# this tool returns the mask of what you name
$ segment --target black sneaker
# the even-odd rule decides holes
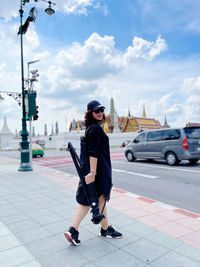
[[[75,246],[81,245],[80,244],[80,240],[78,240],[79,233],[74,227],[70,227],[68,231],[64,233],[64,235],[68,241],[69,242]]]
[[[99,235],[102,237],[104,237],[116,239],[122,238],[122,234],[117,231],[110,225],[107,229],[108,230],[105,230],[101,228]]]

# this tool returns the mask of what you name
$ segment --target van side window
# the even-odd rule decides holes
[[[163,133],[163,140],[172,140],[179,139],[181,135],[180,130],[178,129],[173,129],[171,130],[164,130]]]
[[[134,139],[134,143],[144,142],[145,140],[145,133],[143,133],[141,134]]]
[[[155,131],[153,132],[149,132],[147,135],[147,141],[161,141],[162,139],[162,131]]]

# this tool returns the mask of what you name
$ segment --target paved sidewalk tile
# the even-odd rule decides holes
[[[10,249],[11,248],[17,247],[21,245],[18,239],[16,239],[16,237],[11,234],[7,234],[9,235],[2,236],[0,239],[0,252],[6,250]]]
[[[98,237],[97,238],[89,240],[80,246],[76,247],[76,252],[81,254],[84,255],[85,258],[90,261],[93,261],[99,258],[103,257],[108,254],[112,252],[117,251],[118,249],[117,247],[109,243]],[[73,249],[74,248],[70,246],[70,250],[72,251]]]
[[[38,261],[31,261],[27,262],[23,264],[17,265],[17,267],[41,267],[41,266]]]
[[[55,235],[61,233],[63,234],[69,227],[71,225],[71,221],[68,221],[63,219],[63,220],[58,221],[44,226],[46,230],[50,232],[51,234]]]
[[[104,238],[103,237],[104,241],[105,241],[110,243],[119,248],[122,248],[129,244],[133,242],[141,239],[141,236],[140,236],[136,234],[134,234],[128,231],[123,228],[117,228],[117,230],[123,234],[123,238],[118,239]]]
[[[100,267],[104,266],[115,267],[120,267],[124,266],[129,267],[138,267],[147,266],[146,264],[134,256],[122,250],[118,249],[117,251],[109,253],[110,254],[105,255],[102,257],[95,260],[95,264]]]
[[[56,252],[57,251],[62,250],[67,247],[59,240],[53,236],[48,236],[41,239],[34,241],[30,243],[26,244],[26,247],[35,257],[37,259],[45,255],[51,255],[51,254]]]
[[[26,212],[26,215],[32,218],[36,218],[42,216],[49,216],[54,215],[54,213],[47,209],[43,208],[36,210],[32,211],[32,210]]]
[[[199,265],[200,263],[200,250],[192,247],[187,244],[183,244],[181,245],[174,250],[175,251],[178,253],[180,253],[193,259],[199,261]]]
[[[138,222],[133,222],[133,223],[128,225],[124,227],[122,227],[126,230],[130,231],[130,232],[139,236],[143,237],[156,231],[155,229],[151,227],[146,225],[146,224]]]
[[[16,223],[22,221],[29,219],[29,217],[25,214],[21,212],[19,213],[14,215],[10,215],[5,217],[2,217],[1,220],[3,223],[7,225],[8,224]]]
[[[47,256],[40,257],[40,264],[44,267],[66,267],[68,266],[81,267],[88,263],[88,260],[81,254],[77,252],[76,248],[72,247],[75,249],[63,249],[59,251],[56,251],[50,255],[45,255]]]
[[[29,261],[31,261],[35,260],[33,256],[31,254],[25,247],[21,246],[15,248],[3,251],[0,254],[0,266],[7,267],[16,266],[25,263]]]
[[[0,225],[0,238],[6,235],[9,235],[10,233],[10,232],[6,226],[4,226],[1,222]]]
[[[20,265],[21,267],[21,264],[26,264],[24,265],[25,267],[27,262],[34,262],[35,264],[35,257],[29,252],[25,246],[23,246],[19,239],[14,236],[13,234],[6,225],[4,225],[0,220],[0,234],[1,232],[0,241],[0,266],[5,267],[12,267]],[[38,267],[41,266],[36,261]]]
[[[61,218],[60,216],[56,214],[51,214],[53,215],[48,215],[36,217],[35,216],[34,221],[38,223],[38,224],[44,226],[42,225],[47,225],[52,223],[57,222],[61,220],[62,220],[62,216]]]
[[[109,223],[113,225],[115,228],[118,227],[122,227],[122,226],[124,227],[134,223],[134,222],[138,222],[132,218],[129,217],[125,215],[121,214],[118,215],[113,217],[110,217],[110,215],[108,212],[109,216]]]
[[[15,235],[22,244],[26,244],[31,243],[35,241],[37,241],[49,236],[50,238],[51,234],[51,233],[43,228],[41,226],[40,228],[30,229],[26,231],[20,232],[16,232]]]
[[[142,240],[135,241],[124,247],[121,249],[123,250],[138,258],[145,263],[150,263],[155,260],[166,254],[169,250],[170,249],[168,249],[144,239],[140,239]]]
[[[145,235],[145,239],[162,246],[166,248],[173,249],[181,245],[182,243],[181,241],[169,236],[168,235],[161,232],[155,231],[157,232],[154,232],[146,236]]]
[[[181,254],[177,253],[173,251],[170,252],[156,260],[149,266],[154,267],[174,267],[198,267],[200,266],[200,262],[194,260],[189,257],[187,257]]]
[[[72,246],[65,238],[63,233],[71,226],[77,204],[75,200],[75,195],[78,179],[74,176],[56,170],[38,166],[34,172],[17,172],[18,164],[9,164],[10,168],[9,173],[0,163],[0,171],[1,175],[0,182],[0,228],[0,266],[4,267],[38,267],[42,266],[55,267],[79,266],[89,267],[102,266],[159,267],[195,267],[200,266],[200,233],[200,225],[199,221],[171,211],[134,198],[129,195],[124,195],[122,190],[112,191],[111,200],[108,205],[109,222],[115,229],[123,234],[123,238],[117,240],[98,237],[100,225],[91,224],[91,213],[83,221],[79,229],[81,245],[77,247]]]
[[[14,234],[16,233],[23,232],[28,230],[33,229],[40,227],[40,225],[36,222],[32,221],[34,220],[29,219],[27,220],[23,220],[25,221],[18,222],[11,224],[8,225],[9,230],[13,232]]]

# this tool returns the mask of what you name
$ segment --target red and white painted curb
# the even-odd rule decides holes
[[[170,205],[166,204],[162,202],[157,201],[146,197],[131,193],[127,191],[121,189],[115,188],[111,189],[116,192],[120,193],[138,200],[146,202],[153,205],[161,207],[174,212],[184,215],[197,220],[200,220],[200,214],[194,213],[190,211],[186,210]]]

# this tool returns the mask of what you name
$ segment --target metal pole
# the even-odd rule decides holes
[[[22,25],[23,11],[22,0],[20,0],[20,11],[19,9],[20,17],[20,31],[21,51],[21,70],[22,90],[22,130],[21,135],[22,139],[21,144],[21,156],[20,169],[19,167],[18,171],[32,171],[32,167],[30,166],[29,147],[28,137],[28,133],[26,125],[25,108],[25,98],[24,79],[24,73],[23,54],[23,38]]]
[[[29,143],[30,141],[29,150],[30,162],[31,168],[32,166],[32,116],[30,116],[29,119]],[[32,90],[30,82],[29,73],[29,68],[30,64],[33,64],[40,61],[39,59],[35,60],[34,60],[27,63],[28,67],[28,92],[29,94]]]
[[[30,141],[29,150],[30,162],[31,168],[32,166],[32,116],[30,116],[29,119],[29,143]],[[28,64],[28,92],[29,94],[31,90],[30,85],[29,72],[29,68],[30,62],[28,62],[27,66]]]

